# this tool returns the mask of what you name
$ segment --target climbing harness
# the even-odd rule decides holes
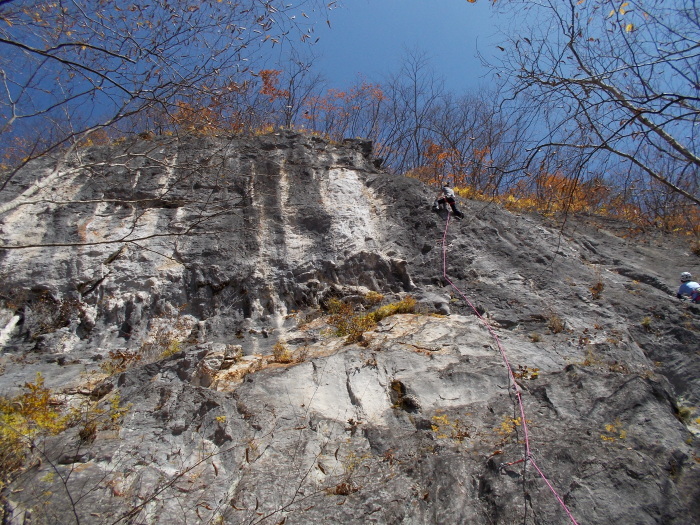
[[[508,374],[511,385],[510,387],[515,394],[518,404],[524,437],[524,453],[522,458],[511,463],[502,464],[501,467],[517,464],[523,462],[527,468],[528,462],[532,465],[548,487],[568,516],[574,525],[579,525],[563,500],[551,483],[537,464],[531,452],[528,425],[526,420],[521,388],[517,382],[516,378],[503,346],[498,336],[495,331],[488,322],[466,296],[449,278],[447,274],[447,249],[448,245],[446,241],[451,215],[449,209],[443,235],[442,243],[443,261],[443,278],[462,298],[486,328],[494,340],[499,350]]]

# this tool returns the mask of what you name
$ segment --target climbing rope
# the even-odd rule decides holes
[[[524,437],[524,455],[522,459],[514,462],[514,463],[524,462],[526,469],[528,460],[538,473],[569,517],[571,521],[574,525],[579,525],[562,498],[555,489],[552,484],[537,464],[531,452],[529,437],[529,431],[522,398],[522,390],[518,383],[504,348],[498,336],[493,328],[461,290],[450,280],[447,274],[447,244],[446,240],[451,214],[448,209],[446,222],[442,240],[443,266],[443,277],[450,285],[463,299],[486,328],[496,343],[508,373],[509,378],[512,390],[514,391],[518,404]]]

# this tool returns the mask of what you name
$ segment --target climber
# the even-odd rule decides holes
[[[437,212],[441,209],[445,209],[445,203],[449,204],[454,214],[461,220],[465,215],[457,208],[454,190],[450,187],[449,183],[445,183],[442,188],[442,190],[434,202],[432,207],[432,211]]]
[[[682,272],[680,278],[682,284],[681,284],[676,295],[678,299],[682,299],[686,295],[690,297],[691,302],[696,303],[700,303],[700,284],[692,280],[692,275],[688,272]]]

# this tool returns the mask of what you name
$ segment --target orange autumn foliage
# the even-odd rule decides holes
[[[186,131],[206,134],[217,130],[221,128],[221,122],[219,118],[219,114],[211,107],[204,107],[198,106],[182,101],[178,101],[176,105],[177,109],[172,116],[173,123],[179,128]]]
[[[281,70],[275,70],[269,69],[259,71],[258,74],[262,81],[262,86],[260,90],[261,94],[268,96],[270,102],[272,102],[278,98],[285,98],[289,96],[289,90],[282,90],[278,88],[279,81],[279,77],[282,72]]]

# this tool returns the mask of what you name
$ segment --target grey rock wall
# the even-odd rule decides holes
[[[79,424],[38,444],[27,466],[3,492],[6,523],[60,523],[567,523],[571,521],[530,461],[523,463],[524,436],[513,388],[497,344],[502,344],[522,392],[532,456],[579,523],[688,524],[698,516],[698,422],[698,308],[674,299],[678,273],[700,269],[685,240],[650,232],[632,238],[626,224],[570,216],[564,229],[539,217],[512,214],[490,203],[459,201],[466,219],[448,224],[429,210],[433,191],[414,180],[378,172],[366,141],[332,144],[316,137],[284,132],[250,139],[160,138],[86,149],[61,167],[51,186],[27,199],[20,193],[56,167],[47,161],[27,168],[0,195],[5,210],[0,228],[4,245],[82,244],[0,250],[2,312],[0,393],[11,397],[40,372],[64,408],[80,406],[96,425]],[[335,335],[324,308],[331,297],[343,298],[361,311],[372,309],[367,292],[382,293],[385,303],[414,296],[420,313],[388,316],[357,345]],[[290,354],[287,360],[272,356],[282,348]]]

